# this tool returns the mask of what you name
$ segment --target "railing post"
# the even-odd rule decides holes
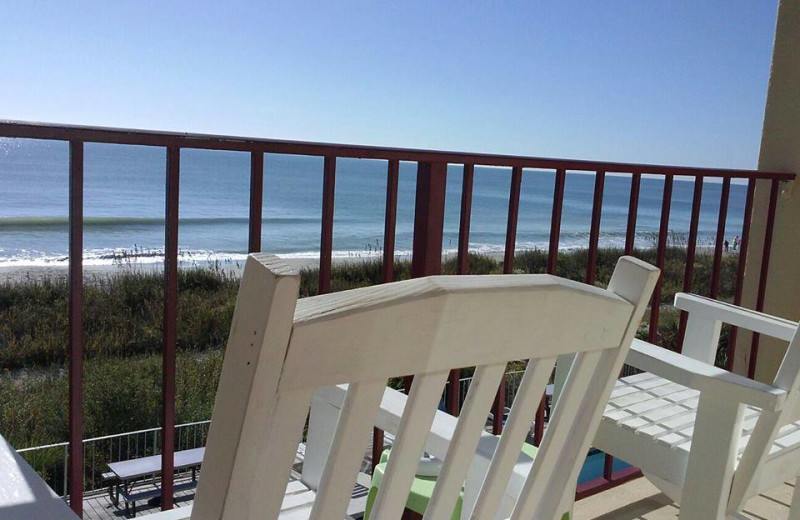
[[[423,163],[418,163],[412,260],[411,277],[419,277],[440,274],[441,270],[445,195],[447,170],[447,164],[443,162]]]
[[[82,142],[71,140],[69,150],[69,335],[69,478],[70,508],[81,518],[83,510],[83,431],[84,427],[82,398],[83,392],[83,354],[84,338],[83,315],[83,199],[84,147]]]
[[[441,269],[445,195],[446,189],[447,163],[443,162],[419,162],[417,172],[416,197],[411,274],[412,278],[441,274]],[[413,375],[408,375],[405,380],[405,392],[409,393]]]
[[[161,510],[171,510],[173,505],[175,422],[175,403],[176,385],[175,380],[178,307],[178,240],[180,147],[167,147],[165,252],[164,281],[164,314],[162,370],[162,481]]]

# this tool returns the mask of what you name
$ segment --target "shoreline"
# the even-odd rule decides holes
[[[0,266],[0,284],[12,284],[30,281],[53,280],[66,279],[69,271],[69,266],[65,264],[53,265]],[[111,276],[135,273],[157,273],[163,271],[163,263],[159,262],[147,263],[137,263],[133,262],[104,265],[85,265],[83,269],[85,283],[90,283],[94,280],[106,278]],[[244,260],[231,260],[179,262],[179,269],[217,269],[221,272],[237,278],[241,277],[245,264]],[[309,269],[315,269],[319,267],[319,257],[291,257],[285,258],[278,255],[283,262],[298,270]],[[357,264],[381,260],[382,256],[371,255],[336,257],[332,259],[332,265]],[[395,261],[411,260],[411,255],[407,254],[395,255]],[[486,254],[493,258],[502,258],[502,254]],[[445,254],[443,260],[453,255]]]
[[[40,265],[0,266],[0,284],[13,284],[34,281],[67,279],[69,267],[66,263],[56,265]],[[83,270],[85,283],[90,283],[113,276],[134,273],[151,273],[163,271],[163,262],[145,263],[128,262],[107,265],[85,265]],[[214,269],[237,278],[241,277],[246,262],[242,259],[226,259],[211,261],[179,261],[180,270],[199,268],[204,269]],[[298,270],[319,268],[319,257],[280,257],[283,262]],[[332,265],[358,264],[382,260],[382,255],[366,254],[332,258]],[[505,255],[501,252],[479,252],[480,255],[502,262]],[[714,246],[697,246],[697,254],[713,253]],[[395,256],[395,261],[411,261],[411,254],[403,253]],[[447,252],[442,255],[443,262],[456,256],[455,252]],[[738,254],[739,250],[730,250],[722,255]],[[598,250],[617,248],[602,248]]]

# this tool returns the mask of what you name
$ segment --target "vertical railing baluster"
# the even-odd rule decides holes
[[[511,174],[506,236],[503,267],[504,274],[509,274],[514,273],[515,248],[520,199],[522,178],[522,167],[513,167]],[[493,406],[493,418],[492,431],[494,435],[498,435],[502,433],[504,424],[503,423],[505,404],[505,377],[502,377],[500,382]]]
[[[63,479],[63,492],[62,496],[66,498],[68,493],[68,488],[67,481],[68,483],[69,465],[69,445],[63,447],[63,473],[62,477]]]
[[[594,285],[596,280],[596,270],[600,227],[602,212],[603,197],[604,193],[605,171],[597,171],[595,178],[590,234],[585,281],[588,285]],[[604,464],[604,476],[607,480],[611,480],[611,469],[613,466],[613,458],[609,455],[605,455]]]
[[[686,255],[684,277],[682,290],[686,293],[692,292],[692,287],[694,275],[694,268],[700,211],[702,199],[703,184],[704,180],[703,176],[697,176],[694,180],[694,188]],[[688,317],[687,311],[680,311],[677,350],[682,353],[684,339]]]
[[[604,457],[603,476],[604,479],[609,482],[613,480],[613,464],[614,458],[610,455],[606,454]]]
[[[596,269],[598,249],[600,226],[602,211],[603,198],[605,175],[605,171],[597,171],[595,179],[592,215],[591,219],[590,236],[585,282],[590,285],[594,285],[596,278]]]
[[[756,305],[755,310],[761,313],[764,309],[768,277],[775,218],[776,216],[778,194],[779,194],[780,181],[772,179],[771,183],[769,203],[766,223],[765,226],[765,233],[760,270]],[[760,334],[754,332],[752,335],[750,357],[748,367],[748,377],[752,379],[755,377],[760,337]]]
[[[559,249],[559,243],[565,184],[565,179],[566,171],[562,169],[556,170],[554,189],[548,255],[547,265],[546,269],[548,274],[556,274]]]
[[[635,238],[640,187],[641,178],[641,174],[637,172],[632,174],[629,201],[629,206],[626,233],[626,237],[624,249],[626,255],[632,255],[635,247]]]
[[[747,249],[749,240],[754,199],[756,180],[751,178],[748,182],[748,185],[743,214],[742,233],[739,248],[739,255],[737,263],[737,271],[735,284],[733,305],[741,305],[743,291],[743,283],[747,257]],[[728,337],[728,349],[726,363],[726,370],[733,370],[733,365],[738,334],[738,327],[731,326]]]
[[[318,293],[323,294],[330,292],[331,283],[332,261],[333,227],[335,191],[336,157],[332,156],[325,156],[324,161],[324,173],[323,182],[322,205],[321,241],[320,252],[319,282]]]
[[[469,240],[471,217],[471,209],[473,192],[474,168],[474,164],[465,164],[463,169],[462,186],[459,237],[458,245],[457,274],[465,274],[469,273]]]
[[[462,187],[458,244],[458,251],[456,272],[461,275],[469,273],[469,238],[471,218],[471,209],[473,189],[474,164],[463,164]],[[446,408],[448,413],[454,416],[458,416],[460,412],[461,394],[460,385],[461,369],[454,369],[450,371]]]
[[[673,175],[666,175],[664,181],[660,225],[658,239],[656,265],[661,270],[661,274],[654,289],[651,306],[648,341],[656,345],[658,334],[658,328],[661,300],[661,292],[664,276],[664,270],[666,255],[669,220],[671,204],[673,181]]]
[[[719,208],[713,263],[709,291],[709,296],[713,299],[717,299],[720,282],[723,248],[726,226],[731,181],[731,177],[724,177],[722,183]]]
[[[382,283],[388,283],[394,280],[394,258],[398,191],[399,177],[399,160],[389,160],[387,170],[387,183],[384,226],[384,243],[382,263]],[[384,446],[384,431],[378,428],[373,428],[372,463],[373,472],[380,459]]]
[[[394,277],[395,244],[399,173],[399,161],[395,160],[388,161],[387,176],[387,183],[384,228],[384,248],[382,262],[382,282],[387,283],[393,281]]]
[[[514,272],[515,249],[517,225],[518,219],[522,177],[522,168],[515,166],[512,170],[510,188],[507,222],[506,240],[505,243],[503,271],[506,275]]]
[[[178,308],[178,243],[180,147],[170,146],[167,150],[165,252],[164,277],[164,307],[162,387],[162,483],[161,506],[162,510],[170,510],[173,506],[175,430],[176,355]]]
[[[555,176],[551,222],[546,272],[555,276],[557,269],[562,215],[566,175],[565,169],[557,169]],[[545,394],[540,403],[535,416],[533,437],[534,445],[539,446],[543,438],[544,432],[544,421],[547,396]]]
[[[84,304],[83,281],[83,229],[84,143],[79,141],[70,141],[69,146],[69,323],[69,447],[70,458],[69,476],[70,508],[81,518],[83,510],[83,469],[84,465],[83,442],[84,419],[83,414],[83,363],[84,335],[83,308]]]
[[[263,199],[264,155],[262,151],[258,150],[252,150],[250,160],[251,169],[250,180],[250,197],[249,220],[249,229],[248,252],[251,253],[261,251],[262,222],[263,218]]]

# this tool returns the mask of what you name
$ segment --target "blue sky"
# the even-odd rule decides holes
[[[498,2],[437,1],[417,2],[151,2],[7,1],[0,4],[0,118],[244,135],[279,138],[592,159],[751,168],[756,165],[769,69],[777,3],[773,0],[614,0]]]

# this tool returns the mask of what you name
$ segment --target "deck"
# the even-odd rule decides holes
[[[679,507],[643,477],[585,499],[576,503],[573,520],[678,520]],[[755,497],[746,504],[742,518],[754,520],[787,520],[794,486],[788,483]]]
[[[643,477],[577,502],[575,506],[573,520],[678,520],[679,507]],[[775,520],[788,518],[793,489],[793,484],[787,484],[751,499],[744,511],[744,518],[755,520]],[[84,500],[84,520],[109,520],[126,518],[124,508],[112,504],[106,489],[87,494]],[[370,478],[367,473],[371,465],[371,445],[366,453],[348,513],[356,517],[365,507]],[[191,506],[194,500],[194,489],[176,492],[174,502],[175,508]],[[137,503],[137,518],[159,512],[160,508],[155,504]],[[300,445],[291,478],[298,479],[302,470],[304,446]],[[191,477],[191,473],[186,473],[175,479],[176,485],[188,481]],[[151,483],[142,485],[141,490],[151,489],[155,486]]]
[[[84,498],[84,520],[106,520],[130,518],[126,516],[125,507],[123,503],[118,506],[112,502],[107,489],[90,492]],[[371,466],[371,440],[351,498],[348,514],[357,517],[365,510],[367,496],[371,477],[365,473]],[[174,493],[174,508],[191,506],[194,502],[195,488]],[[160,512],[160,507],[157,501],[143,501],[136,504],[136,518]],[[299,480],[302,468],[305,446],[300,444],[290,480]],[[186,472],[175,476],[175,486],[191,481],[191,472]],[[137,485],[136,491],[148,491],[156,488],[156,480]]]
[[[578,502],[575,507],[574,520],[678,520],[679,508],[646,480],[642,478],[611,489]],[[786,484],[751,500],[744,512],[744,518],[755,520],[776,520],[788,518],[793,486]],[[111,503],[107,494],[103,492],[86,497],[84,504],[84,518],[88,520],[106,520],[120,518],[126,518],[123,510],[118,508]],[[194,499],[194,491],[185,491],[176,495],[174,507],[185,507],[192,504]],[[144,504],[137,512],[137,518],[158,512],[158,507]],[[360,484],[354,491],[354,500],[366,500],[367,488]]]

